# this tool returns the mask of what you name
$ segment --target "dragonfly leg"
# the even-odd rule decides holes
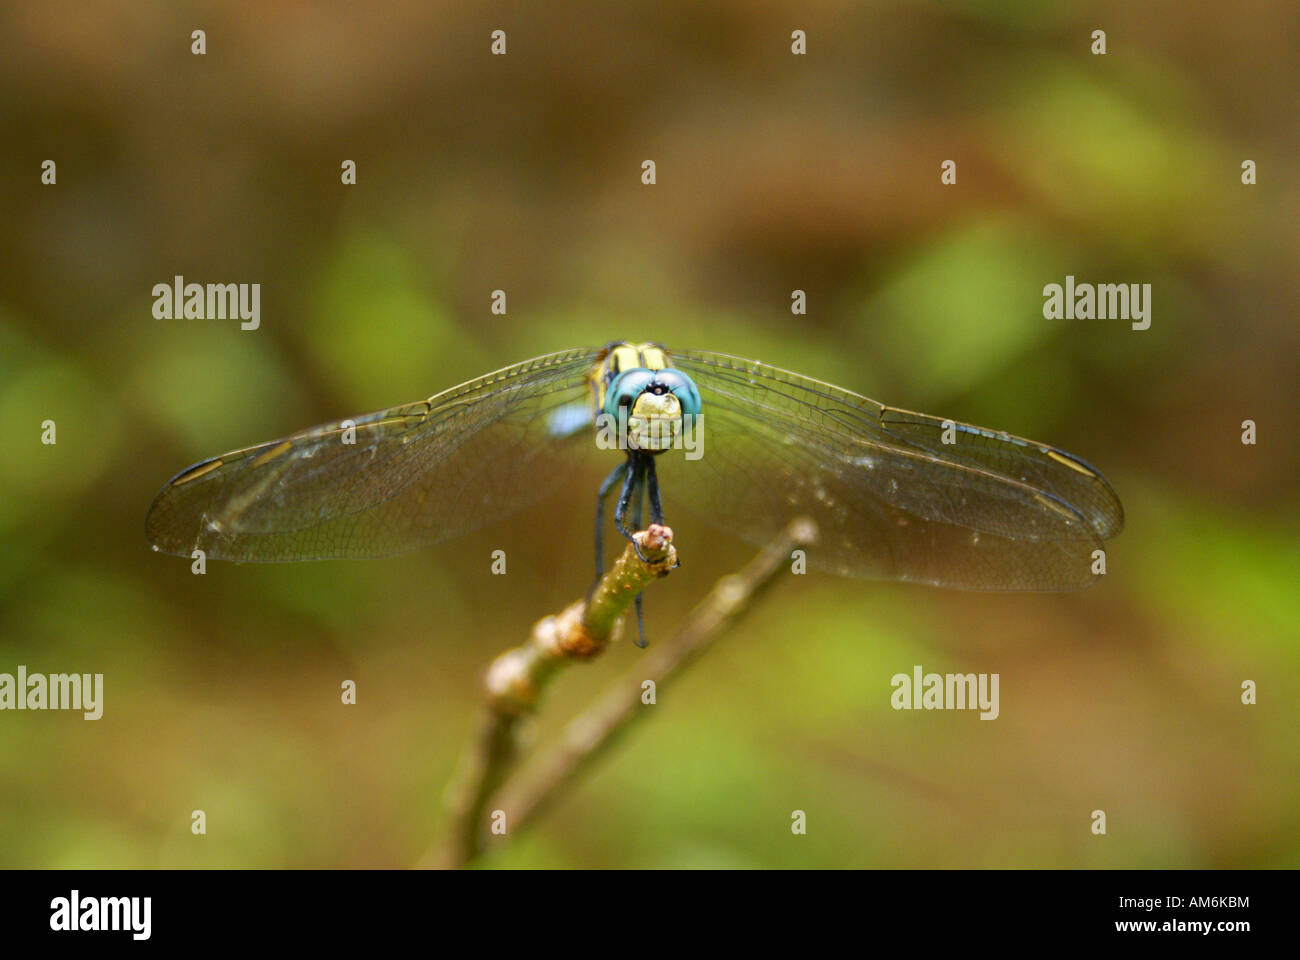
[[[642,456],[633,452],[629,457],[629,467],[615,512],[615,527],[632,544],[638,556],[643,562],[647,560],[634,537],[634,532],[627,529],[624,522],[629,506],[642,484],[644,466]],[[639,508],[637,514],[639,519]]]
[[[652,523],[663,524],[663,513],[654,459],[650,456],[647,460],[645,468],[646,472],[645,484],[649,500],[651,519]]]
[[[593,586],[598,582],[603,572],[603,523],[605,502],[608,495],[615,485],[621,481],[629,466],[626,459],[612,470],[602,483],[598,491],[595,527],[595,579]]]
[[[649,645],[645,635],[642,604],[642,594],[638,593],[635,598],[635,605],[637,621],[638,637],[634,642],[638,647],[644,649]]]
[[[646,482],[646,464],[642,461],[641,468],[641,473],[632,496],[630,522],[630,529],[635,532],[642,529],[645,500]]]
[[[642,526],[645,496],[648,477],[653,470],[653,462],[647,458],[642,463],[642,479],[633,495],[631,525],[634,530],[640,530]],[[644,626],[642,601],[643,594],[639,591],[635,598],[635,606],[637,619],[638,639],[634,641],[639,648],[645,648],[647,644]]]
[[[645,484],[650,504],[651,516],[651,523],[664,524],[663,512],[654,459],[649,457],[646,466],[646,475]],[[674,563],[674,569],[680,566],[679,560]]]

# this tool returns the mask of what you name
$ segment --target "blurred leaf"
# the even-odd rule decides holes
[[[431,395],[472,376],[448,371],[448,354],[462,354],[467,346],[461,331],[416,277],[416,270],[407,252],[392,240],[373,233],[350,235],[317,282],[310,334],[302,340],[319,365],[322,376],[362,412]],[[481,374],[506,364],[485,361]]]
[[[1044,319],[1042,289],[1053,275],[1043,239],[1016,225],[997,221],[967,223],[901,261],[867,307],[873,330],[871,348],[882,351],[896,368],[903,370],[919,392],[934,395],[965,390],[1054,332],[1062,321]]]
[[[175,434],[193,461],[270,439],[302,427],[302,398],[295,381],[264,334],[206,325],[149,339],[140,344],[130,376],[131,389],[138,403]],[[188,464],[176,463],[177,472]],[[167,477],[158,477],[159,488]]]

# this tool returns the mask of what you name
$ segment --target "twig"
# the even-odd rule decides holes
[[[818,532],[812,521],[802,518],[791,523],[765,550],[754,557],[742,570],[719,580],[706,598],[691,613],[669,642],[652,649],[625,677],[609,686],[593,705],[568,724],[559,742],[536,763],[538,772],[497,799],[495,805],[506,812],[512,835],[531,822],[601,755],[633,721],[645,715],[641,708],[644,681],[653,679],[657,689],[709,649],[721,632],[750,608],[752,602],[784,566],[794,548],[814,541]]]
[[[472,748],[467,751],[447,796],[448,828],[444,845],[428,853],[420,866],[457,867],[466,865],[481,853],[487,828],[488,802],[511,772],[519,750],[518,734],[521,721],[536,709],[547,684],[565,663],[588,660],[600,654],[618,634],[621,614],[644,586],[678,566],[670,528],[656,524],[634,535],[646,559],[640,559],[630,543],[608,573],[603,576],[589,597],[535,623],[529,641],[496,657],[485,677],[486,704],[480,732]]]

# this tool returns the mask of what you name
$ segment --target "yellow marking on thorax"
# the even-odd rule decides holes
[[[608,386],[617,375],[625,370],[641,368],[655,371],[671,367],[671,363],[665,350],[657,344],[649,342],[636,345],[624,341],[611,346],[604,359],[593,367],[590,379],[595,410],[603,410]]]
[[[669,367],[670,363],[666,353],[661,347],[652,343],[644,343],[637,348],[641,361],[640,365],[646,369],[657,371]]]
[[[607,370],[615,375],[622,371],[640,366],[640,355],[637,348],[629,344],[623,343],[613,348],[606,362]]]

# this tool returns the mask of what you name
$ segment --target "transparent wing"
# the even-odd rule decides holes
[[[571,474],[580,452],[591,446],[592,411],[587,378],[599,350],[576,350],[548,355],[489,374],[421,401],[315,428],[204,461],[178,474],[157,495],[146,518],[147,537],[156,550],[185,556],[198,547],[210,557],[238,561],[281,561],[390,555],[431,544],[505,516],[551,492]]]
[[[694,378],[703,399],[703,457],[691,462],[674,450],[658,458],[666,508],[679,504],[754,543],[766,543],[789,519],[808,514],[818,523],[822,539],[808,551],[809,563],[842,575],[916,582],[975,590],[1068,590],[1092,583],[1092,552],[1123,527],[1122,508],[1112,489],[1096,471],[1070,454],[1023,438],[892,408],[831,385],[752,361],[712,353],[672,352],[672,362]]]

